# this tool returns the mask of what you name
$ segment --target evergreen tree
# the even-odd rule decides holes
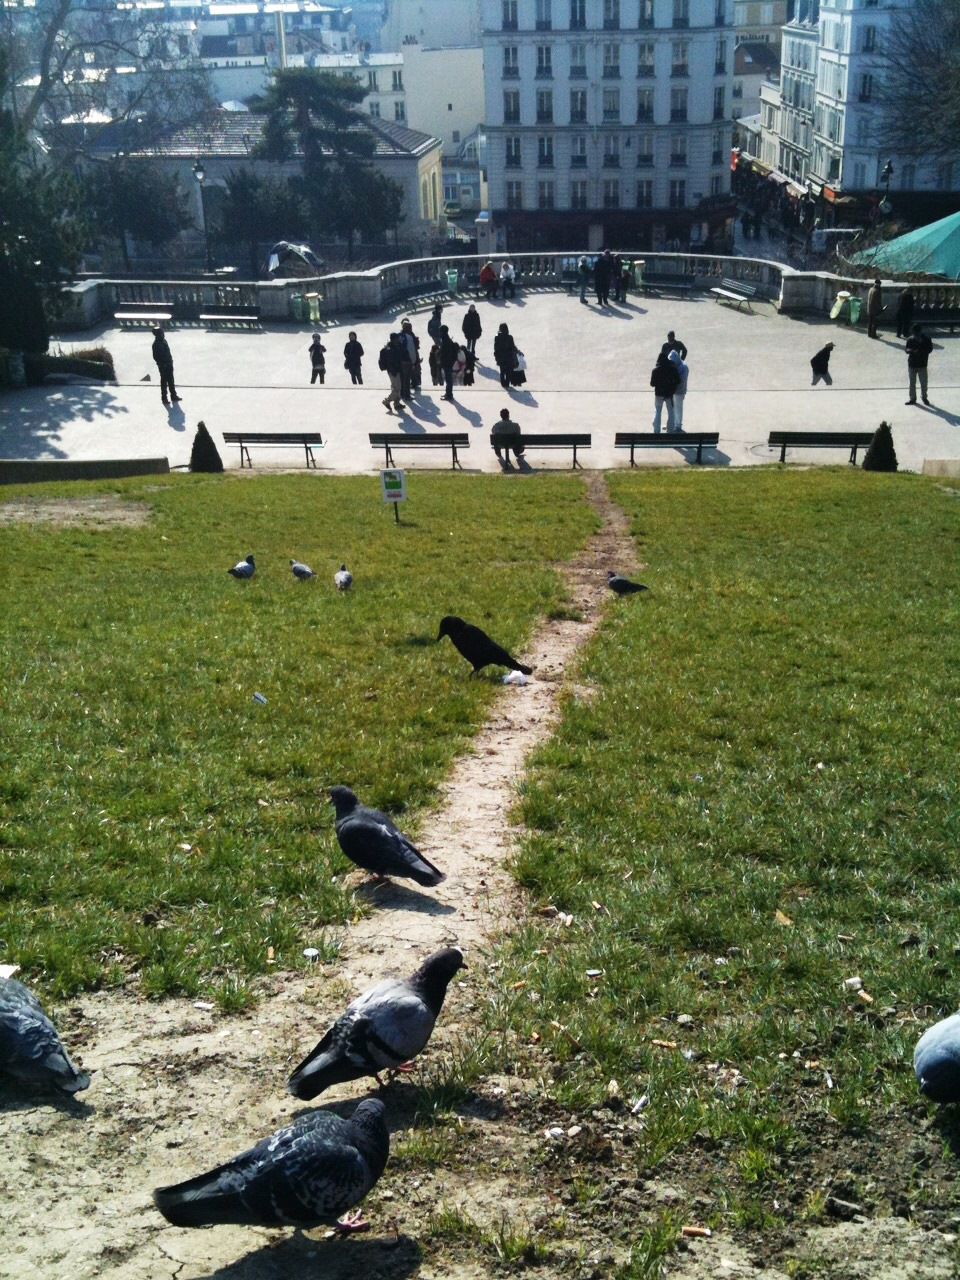
[[[262,241],[274,242],[282,238],[286,239],[307,234],[306,213],[302,199],[288,180],[271,181],[242,168],[230,174],[226,180],[226,189],[218,232],[226,243],[245,246],[252,278],[256,279],[260,271],[259,246]]]
[[[223,472],[224,468],[218,450],[202,419],[197,425],[197,431],[193,442],[190,461],[190,472],[214,473]]]
[[[885,472],[896,472],[899,468],[889,424],[884,420],[877,429],[864,457],[862,465],[863,470]]]
[[[126,237],[128,233],[136,239],[158,246],[166,243],[194,224],[186,209],[185,197],[176,177],[172,178],[155,164],[145,160],[116,159],[96,166],[86,183],[90,207],[96,215],[96,228],[100,235],[120,240],[125,266],[130,266]]]

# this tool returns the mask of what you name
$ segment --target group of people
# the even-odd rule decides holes
[[[608,307],[611,291],[615,301],[624,302],[630,280],[630,266],[622,257],[608,249],[597,256],[592,267],[588,258],[584,255],[578,260],[577,269],[581,303],[587,303],[586,295],[592,278],[599,306]]]
[[[502,292],[504,299],[508,297],[512,299],[515,295],[516,283],[516,273],[513,264],[506,259],[500,266],[499,273],[492,261],[488,260],[483,266],[479,274],[479,283],[488,301],[498,296],[498,292]]]
[[[670,330],[662,347],[650,377],[650,386],[654,389],[655,404],[653,422],[653,430],[658,433],[661,429],[663,410],[667,412],[667,432],[683,430],[684,401],[687,390],[689,369],[686,363],[687,346]]]

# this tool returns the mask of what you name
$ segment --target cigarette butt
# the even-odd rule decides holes
[[[689,1238],[708,1238],[712,1236],[712,1232],[710,1228],[693,1225],[684,1225],[681,1230],[681,1236]]]

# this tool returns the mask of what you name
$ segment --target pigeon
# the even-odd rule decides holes
[[[353,580],[352,574],[347,568],[345,564],[341,564],[340,569],[334,574],[334,581],[338,590],[345,591],[351,587]]]
[[[423,886],[435,886],[445,879],[443,873],[426,859],[382,812],[361,805],[352,791],[344,786],[335,786],[328,792],[335,809],[335,831],[342,851],[356,865],[380,877],[392,876],[410,878]]]
[[[437,641],[448,635],[457,651],[472,665],[474,675],[487,665],[500,665],[527,675],[532,674],[532,668],[520,663],[479,628],[467,623],[459,617],[448,615],[441,619]]]
[[[255,570],[254,555],[250,554],[243,560],[239,562],[233,567],[228,570],[228,573],[238,579],[250,579],[254,576]]]
[[[361,1102],[348,1120],[326,1111],[313,1111],[299,1117],[236,1158],[189,1181],[154,1190],[154,1204],[173,1226],[198,1227],[225,1223],[266,1227],[285,1226],[309,1229],[325,1224],[355,1230],[367,1225],[357,1216],[338,1224],[338,1218],[360,1202],[380,1179],[389,1155],[389,1135],[382,1101],[372,1099]]]
[[[69,1059],[51,1022],[34,994],[15,979],[0,979],[0,1070],[27,1082],[46,1084],[71,1095],[89,1088],[89,1075],[78,1072]]]
[[[300,581],[307,581],[315,576],[314,572],[305,564],[292,559],[290,561],[291,571],[294,577]]]
[[[618,595],[622,596],[647,591],[649,588],[642,584],[636,583],[611,571],[607,574],[607,584],[610,589]]]
[[[371,1075],[379,1080],[378,1071],[399,1070],[426,1047],[442,1007],[448,984],[456,972],[464,966],[463,953],[456,946],[435,951],[408,979],[391,978],[381,982],[352,1002],[290,1077],[286,1087],[291,1094],[303,1100],[312,1099],[332,1085]]]
[[[914,1067],[921,1093],[933,1101],[941,1103],[960,1102],[960,1013],[956,1013],[937,1023],[926,1031],[918,1042],[914,1054]]]

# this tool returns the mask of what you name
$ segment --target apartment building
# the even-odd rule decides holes
[[[732,0],[482,0],[488,184],[491,216],[499,240],[515,251],[542,248],[594,249],[611,242],[638,248],[721,243],[728,232],[732,207],[729,195],[730,116],[733,57]]]

